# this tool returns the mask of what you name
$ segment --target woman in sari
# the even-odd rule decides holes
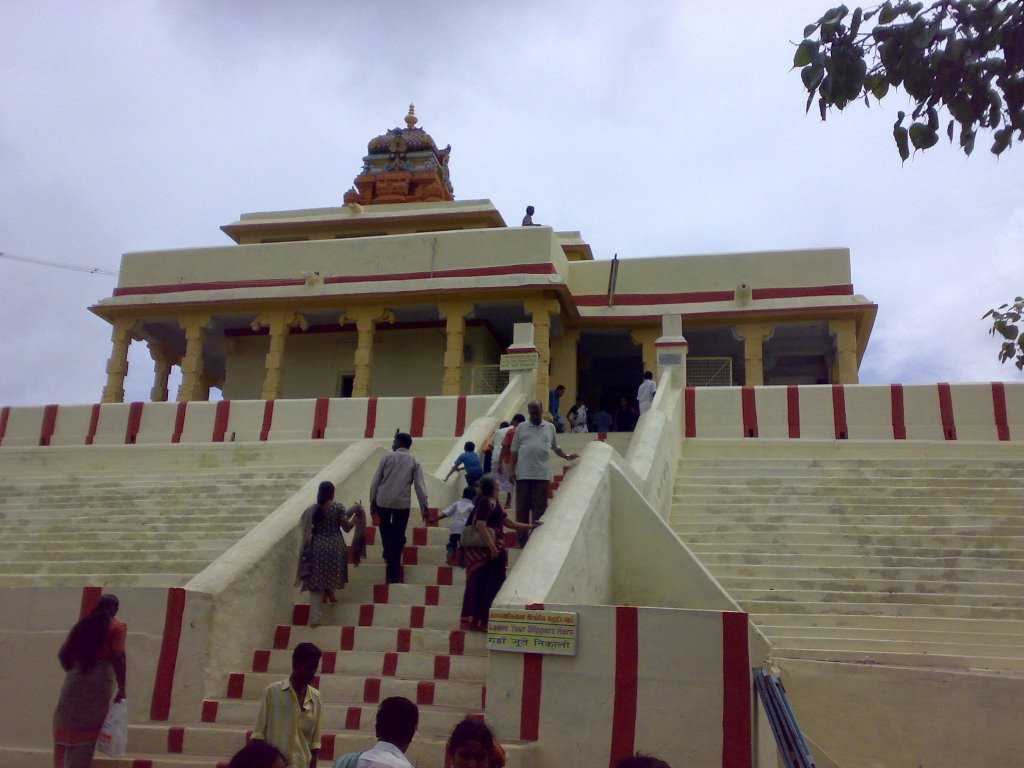
[[[505,527],[519,531],[526,531],[538,527],[541,523],[523,524],[508,519],[498,500],[498,485],[493,476],[485,475],[479,481],[479,491],[474,508],[467,521],[466,532],[471,526],[475,528],[483,545],[469,544],[461,547],[466,570],[466,582],[461,617],[462,625],[473,631],[486,631],[490,608],[506,577],[508,557],[504,542],[503,531]],[[462,541],[468,540],[464,531]]]
[[[334,503],[335,489],[333,483],[324,480],[318,488],[317,503],[304,510],[301,520],[302,540],[297,575],[297,582],[303,590],[311,593],[310,626],[320,626],[323,604],[336,602],[335,591],[344,587],[348,580],[348,548],[342,533],[357,528],[353,544],[358,547],[361,537],[365,535],[365,515],[360,506],[354,507],[352,512],[346,511],[343,505]]]
[[[55,768],[87,768],[91,765],[97,739],[104,723],[112,698],[118,702],[125,698],[126,672],[125,647],[127,626],[114,618],[118,611],[120,601],[113,595],[103,595],[94,609],[74,625],[60,650],[58,658],[66,674],[53,720]]]

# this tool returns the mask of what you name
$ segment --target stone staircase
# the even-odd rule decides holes
[[[927,449],[916,446],[873,446],[856,443],[766,451],[737,442],[693,441],[685,447],[676,478],[671,525],[773,643],[775,657],[936,667],[1024,671],[1024,451],[1003,447],[978,456],[981,449],[955,446]]]
[[[309,627],[309,603],[295,602],[290,623],[265,630],[262,644],[253,648],[250,667],[231,674],[222,696],[205,700],[194,721],[183,726],[152,723],[129,727],[129,755],[119,760],[97,759],[98,768],[131,768],[140,764],[156,768],[213,767],[226,764],[231,755],[245,744],[258,711],[260,695],[268,683],[288,677],[292,649],[302,641],[314,642],[325,652],[316,685],[324,700],[324,744],[320,762],[325,764],[346,752],[366,749],[374,743],[374,719],[379,701],[400,694],[418,703],[421,723],[409,757],[420,768],[441,768],[445,741],[456,723],[468,715],[482,717],[486,699],[487,660],[484,634],[462,631],[459,618],[465,579],[463,570],[446,565],[447,528],[440,527],[411,527],[403,559],[404,584],[384,585],[384,565],[376,529],[369,528],[369,558],[357,567],[350,565],[350,584],[338,594],[339,603],[325,608],[321,627]],[[509,754],[509,766],[527,766],[533,746],[515,742],[497,730]]]

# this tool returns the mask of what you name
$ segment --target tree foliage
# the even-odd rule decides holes
[[[990,335],[1001,337],[1002,341],[999,356],[1001,364],[1011,359],[1019,370],[1024,370],[1024,333],[1021,329],[1021,320],[1024,315],[1024,297],[1017,296],[1012,304],[1003,304],[997,309],[989,309],[981,319],[992,318],[992,326],[989,330]]]
[[[901,160],[906,161],[912,148],[925,151],[938,143],[940,135],[940,111],[947,122],[945,132],[951,143],[958,130],[959,147],[970,156],[979,132],[991,134],[991,152],[998,156],[1011,146],[1014,136],[1024,142],[1024,0],[941,0],[931,3],[890,0],[868,9],[837,6],[806,27],[793,59],[807,93],[808,112],[816,97],[822,121],[833,108],[840,110],[862,98],[868,107],[872,98],[880,101],[893,89],[902,87],[914,102],[909,125],[904,124],[908,116],[901,110],[892,130]]]

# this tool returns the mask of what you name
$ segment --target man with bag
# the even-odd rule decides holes
[[[394,450],[382,458],[373,478],[370,492],[371,512],[378,517],[386,569],[386,583],[400,583],[402,579],[401,560],[406,541],[406,530],[410,513],[411,488],[414,487],[420,506],[421,516],[425,524],[428,506],[421,464],[411,455],[412,437],[407,433],[397,433],[394,440]]]
[[[567,461],[578,459],[577,454],[565,454],[558,444],[554,425],[542,419],[543,407],[540,401],[534,401],[528,404],[529,419],[517,427],[511,442],[512,466],[512,479],[515,485],[515,506],[517,522],[528,525],[540,520],[547,508],[549,487],[552,475],[549,459],[550,451]],[[525,546],[530,532],[522,531],[518,534],[520,546]]]

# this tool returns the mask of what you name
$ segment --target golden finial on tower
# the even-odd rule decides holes
[[[418,120],[415,114],[414,104],[410,103],[409,108],[409,112],[405,118],[405,122],[410,130],[414,127]]]

